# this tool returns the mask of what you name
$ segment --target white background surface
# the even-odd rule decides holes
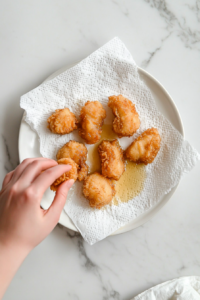
[[[182,117],[186,139],[200,152],[199,119],[200,103],[199,99],[200,91],[199,79],[200,75],[200,2],[192,0],[138,0],[134,1],[106,0],[79,0],[19,1],[1,0],[0,5],[0,132],[0,181],[2,182],[4,175],[18,164],[17,140],[20,121],[23,113],[19,106],[19,97],[38,85],[49,75],[64,65],[71,64],[82,59],[115,36],[119,36],[130,51],[137,64],[147,70],[161,82],[172,96]],[[150,221],[143,226],[123,235],[110,237],[92,247],[85,243],[80,236],[74,236],[72,232],[57,227],[26,259],[16,275],[4,297],[5,300],[54,299],[93,299],[97,300],[122,299],[126,300],[154,285],[178,276],[200,275],[200,217],[199,184],[200,164],[198,164],[191,173],[185,176],[169,203]]]

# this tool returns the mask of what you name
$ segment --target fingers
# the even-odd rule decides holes
[[[19,165],[17,167],[14,171],[14,173],[12,177],[12,182],[16,182],[26,167],[31,163],[36,160],[46,160],[46,158],[40,157],[38,158],[28,158],[22,161],[23,162]]]
[[[67,165],[62,164],[55,166],[46,170],[42,173],[35,179],[31,185],[33,190],[37,190],[39,194],[43,195],[43,194],[52,183],[63,174],[71,169],[71,165]]]
[[[25,188],[29,186],[35,179],[37,176],[41,174],[41,172],[49,168],[53,167],[57,165],[57,162],[54,160],[49,159],[46,159],[42,160],[35,160],[28,164],[28,165],[24,170],[21,175],[18,181],[19,183],[19,187],[21,188]]]
[[[57,191],[53,202],[51,206],[48,210],[47,214],[45,215],[49,220],[50,222],[54,221],[53,222],[55,226],[58,222],[62,211],[66,201],[67,195],[69,190],[72,186],[75,180],[71,179],[70,180],[63,182],[59,187]]]
[[[9,183],[13,175],[14,171],[15,170],[12,171],[8,173],[7,174],[4,179],[2,186],[2,189]]]

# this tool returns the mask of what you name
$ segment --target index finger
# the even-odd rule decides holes
[[[8,184],[12,177],[14,172],[14,170],[10,172],[6,174],[6,175],[2,184],[2,189]]]
[[[22,173],[29,164],[36,160],[47,160],[49,159],[42,157],[38,157],[40,158],[27,158],[22,161],[16,168],[14,171],[12,178],[12,181],[13,183],[17,181],[21,175]]]
[[[46,170],[39,175],[33,182],[31,185],[32,189],[38,191],[39,194],[43,194],[52,183],[63,174],[71,169],[71,165],[67,165],[62,164],[55,166]]]

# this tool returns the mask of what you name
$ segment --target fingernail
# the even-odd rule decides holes
[[[69,171],[72,167],[72,165],[68,164],[59,164],[61,167],[61,165],[67,167],[68,167]]]
[[[73,179],[69,179],[71,180],[66,181],[66,184],[69,189],[71,188],[75,181]]]

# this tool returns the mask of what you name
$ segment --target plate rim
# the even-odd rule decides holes
[[[116,235],[121,234],[134,229],[144,224],[155,216],[170,199],[175,192],[179,184],[179,183],[174,187],[173,187],[169,193],[168,193],[164,199],[162,199],[151,208],[137,217],[133,220],[120,228],[116,231],[111,234],[112,235]],[[180,127],[178,131],[179,131],[182,136],[184,137],[184,129],[180,114],[176,105],[173,100],[171,96],[164,87],[155,77],[145,70],[137,66],[139,73],[149,78],[158,86],[159,86],[162,91],[166,96],[172,107],[175,113]],[[42,83],[44,83],[52,79],[60,74],[76,65],[78,62],[72,65],[63,67],[54,72],[43,81]],[[22,162],[21,155],[20,144],[22,123],[24,122],[29,126],[24,120],[25,112],[26,111],[24,111],[20,124],[18,139],[18,146],[19,160],[21,164],[21,160]],[[58,223],[65,227],[77,232],[79,232],[79,231],[73,223],[73,222],[63,209],[64,214],[66,214],[71,221],[73,226],[72,228],[70,225],[66,226],[60,219]],[[137,224],[132,224],[130,223],[134,221]],[[34,131],[32,128],[30,130]]]

